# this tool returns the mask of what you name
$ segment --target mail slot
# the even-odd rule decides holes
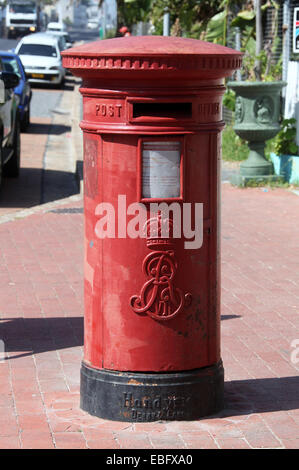
[[[134,102],[133,105],[133,119],[141,118],[144,119],[148,118],[163,119],[188,119],[192,118],[192,103],[184,102],[180,103],[170,102]]]
[[[63,66],[82,79],[83,113],[82,127],[84,144],[85,290],[84,354],[81,371],[81,407],[93,415],[114,420],[138,422],[142,421],[195,419],[218,411],[223,405],[224,374],[220,350],[220,290],[219,199],[222,117],[222,96],[225,90],[224,79],[241,66],[241,54],[234,50],[192,39],[170,37],[149,36],[106,39],[63,51]]]

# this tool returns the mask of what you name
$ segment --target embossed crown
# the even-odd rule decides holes
[[[144,228],[145,230],[147,241],[147,247],[150,249],[157,249],[164,250],[169,249],[174,247],[175,241],[173,235],[173,221],[167,217],[163,218],[162,212],[158,212],[157,216],[149,219],[147,221]]]

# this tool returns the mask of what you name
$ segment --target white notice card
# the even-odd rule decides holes
[[[159,141],[153,142],[147,141],[149,142],[143,142],[142,157],[142,198],[176,198],[180,197],[180,169],[181,147],[180,142],[173,141],[165,142]]]

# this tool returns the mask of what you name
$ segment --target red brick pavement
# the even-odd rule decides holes
[[[71,213],[41,211],[25,218],[0,224],[0,337],[4,340],[9,360],[0,362],[0,448],[31,448],[154,449],[299,448],[299,384],[298,375],[299,363],[292,362],[291,357],[296,358],[292,341],[298,339],[299,279],[298,227],[299,197],[286,190],[237,189],[223,184],[222,228],[222,354],[225,371],[225,409],[217,415],[191,422],[122,423],[108,421],[89,416],[79,408],[79,372],[82,353],[82,315],[83,311],[82,280],[83,271],[82,248],[83,217],[79,210]],[[67,207],[81,208],[81,201],[68,203]]]

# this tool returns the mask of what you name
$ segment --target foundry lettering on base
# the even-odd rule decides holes
[[[176,419],[183,418],[184,414],[184,408],[189,405],[190,397],[172,395],[174,396],[157,396],[154,398],[146,396],[140,398],[135,398],[132,393],[124,392],[123,397],[123,407],[131,412],[131,419],[138,421],[148,421],[171,418],[172,419]]]

